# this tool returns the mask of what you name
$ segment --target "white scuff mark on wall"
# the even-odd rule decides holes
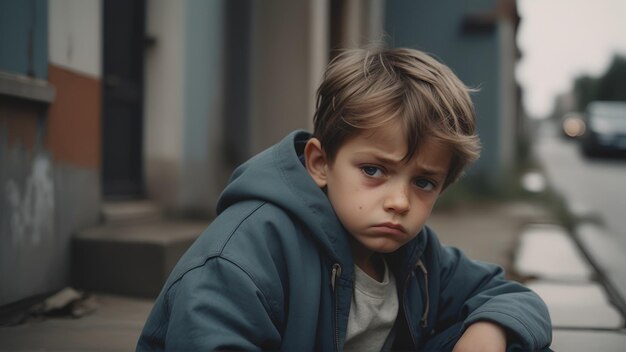
[[[10,214],[9,218],[12,241],[14,245],[28,243],[38,245],[41,241],[42,237],[52,235],[54,227],[54,187],[50,159],[42,155],[37,155],[33,161],[30,175],[27,178],[24,187],[24,193],[20,191],[18,183],[10,178],[5,185],[5,193],[8,204]]]

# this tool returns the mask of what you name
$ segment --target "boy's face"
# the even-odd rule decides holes
[[[323,152],[311,155],[307,150],[307,159],[312,156],[313,160],[307,160],[307,169],[318,185],[327,188],[327,195],[335,211],[343,225],[354,238],[359,250],[387,253],[394,251],[415,237],[424,225],[440,193],[449,168],[452,154],[450,148],[432,139],[425,140],[410,161],[402,160],[407,150],[400,124],[396,123],[371,131],[365,131],[347,140],[339,149],[333,162],[328,162]]]

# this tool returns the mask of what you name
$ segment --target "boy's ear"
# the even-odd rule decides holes
[[[323,150],[320,141],[316,138],[311,138],[304,147],[305,165],[307,170],[317,185],[321,188],[325,187],[327,183],[327,171],[328,167],[326,155]]]

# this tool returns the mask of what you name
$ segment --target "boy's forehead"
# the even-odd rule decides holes
[[[345,146],[352,147],[354,153],[374,156],[381,160],[394,163],[411,164],[416,163],[422,166],[425,164],[431,165],[433,169],[439,169],[447,171],[452,154],[452,146],[434,137],[426,137],[421,139],[416,147],[416,153],[409,159],[407,159],[408,148],[406,134],[397,126],[384,127],[362,131],[350,138]]]
[[[401,160],[406,155],[408,148],[406,134],[403,132],[398,123],[392,124],[361,131],[351,138],[366,147],[379,150],[387,154],[399,154]]]

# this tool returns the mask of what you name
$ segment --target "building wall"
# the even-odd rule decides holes
[[[48,54],[47,29],[47,0],[22,1],[0,0],[0,33],[4,34],[0,38],[0,70],[24,75],[44,80],[47,76],[47,58]]]
[[[29,296],[46,292],[59,286],[64,279],[63,275],[55,271],[47,271],[51,267],[55,267],[59,260],[54,229],[54,210],[55,194],[51,155],[43,146],[41,136],[45,130],[45,106],[27,101],[17,101],[3,96],[0,101],[0,267],[0,305],[10,303]]]
[[[147,33],[155,39],[156,44],[146,52],[145,137],[144,147],[148,196],[164,206],[168,213],[212,216],[217,199],[234,167],[243,160],[276,142],[293,129],[312,127],[315,91],[327,60],[327,1],[304,1],[272,0],[261,3],[254,1],[241,1],[236,6],[223,0],[210,1],[194,0],[181,1],[147,0]],[[240,14],[250,19],[240,28],[236,28],[223,20]],[[250,43],[241,44],[227,42],[231,38],[242,38]]]
[[[181,178],[181,158],[183,150],[183,138],[184,118],[183,109],[184,61],[185,1],[147,0],[146,7],[146,33],[155,40],[155,44],[145,52],[144,131],[143,145],[145,178],[148,198],[152,199],[169,211],[173,211],[177,208]]]
[[[0,305],[16,301],[27,295],[44,292],[59,281],[59,276],[45,271],[47,265],[55,260],[55,256],[43,250],[54,243],[53,219],[54,215],[54,194],[50,155],[43,145],[42,136],[45,131],[47,101],[41,101],[28,94],[12,95],[20,88],[33,91],[46,86],[47,68],[47,3],[43,1],[27,2],[16,2],[1,0],[0,5],[0,80],[2,87],[0,98]],[[21,275],[22,271],[29,276]]]
[[[192,214],[213,214],[215,202],[227,177],[222,171],[225,167],[222,148],[223,141],[224,61],[224,25],[223,21],[225,9],[224,1],[189,0],[186,4],[185,13],[184,41],[183,90],[183,129],[182,133],[183,145],[181,157],[181,174],[179,204],[182,212]]]
[[[102,65],[102,42],[101,38],[102,16],[101,10],[102,6],[102,0],[88,0],[84,1],[70,0],[55,0],[49,2],[49,13],[50,19],[48,36],[49,40],[49,57],[50,63],[58,67],[65,68],[82,75],[97,79],[101,77]]]
[[[155,45],[146,52],[144,157],[148,197],[156,201],[170,214],[207,216],[213,213],[214,203],[227,176],[222,175],[222,156],[223,46],[223,26],[224,2],[220,0],[212,1],[192,0],[182,1],[148,0],[147,5],[147,34],[155,39]]]
[[[471,168],[470,173],[487,175],[491,181],[498,181],[506,167],[505,160],[512,158],[512,146],[515,141],[506,131],[510,131],[509,120],[515,117],[507,115],[516,112],[510,108],[511,102],[507,92],[514,88],[514,82],[508,78],[512,73],[513,66],[512,55],[503,56],[503,41],[509,40],[510,34],[500,34],[501,30],[506,28],[499,25],[496,11],[499,0],[476,0],[459,3],[452,0],[444,0],[436,2],[422,2],[407,0],[395,0],[386,2],[385,28],[392,46],[408,46],[428,52],[450,67],[464,83],[471,87],[480,89],[472,97],[476,107],[478,119],[477,124],[483,148],[480,160]],[[485,23],[469,28],[464,28],[464,21],[470,16],[475,16]],[[501,79],[503,73],[507,74]]]
[[[498,31],[499,53],[500,61],[498,77],[500,81],[498,91],[500,92],[499,107],[500,126],[499,135],[499,143],[500,145],[498,157],[501,167],[503,177],[509,176],[512,169],[515,164],[518,153],[517,148],[519,131],[517,131],[519,117],[518,113],[517,84],[515,78],[516,48],[515,28],[513,23],[509,18],[502,16],[497,23]]]
[[[329,58],[330,0],[246,0],[232,2],[228,0],[146,0],[146,32],[155,42],[145,52],[143,159],[148,197],[173,214],[212,215],[217,198],[233,168],[243,160],[278,141],[294,129],[311,128],[315,105],[315,93]],[[51,292],[69,284],[70,237],[79,229],[98,224],[101,204],[102,0],[44,0],[22,1],[0,0],[0,228],[0,305],[38,294]],[[481,66],[495,44],[478,40],[473,46],[453,36],[430,38],[431,28],[416,26],[415,15],[427,21],[417,2],[405,1],[403,7],[387,6],[387,23],[391,19],[399,29],[394,44],[411,43],[427,28],[421,39],[430,46],[450,37],[453,43],[441,48],[443,53],[455,45],[466,45],[469,56],[462,59],[450,54],[451,64],[461,64],[461,72],[471,83],[483,84]],[[381,36],[383,0],[345,1],[346,12],[339,29],[344,46],[366,43]],[[43,98],[31,100],[2,95],[3,72],[9,72],[12,78],[27,76],[28,85],[42,91]],[[441,16],[448,16],[458,5],[438,7]],[[241,28],[225,21],[239,19]],[[491,104],[481,108],[488,114]],[[387,26],[387,33],[397,29]]]
[[[251,153],[255,153],[275,143],[292,130],[300,128],[311,128],[314,109],[315,91],[327,62],[328,48],[326,40],[327,18],[322,15],[328,5],[326,1],[303,1],[272,0],[261,3],[255,1],[252,57],[254,58],[252,72],[251,147]]]
[[[70,241],[72,234],[82,227],[94,225],[98,221],[100,200],[99,179],[100,149],[100,1],[67,0],[14,2],[3,0],[0,4],[0,44],[1,49],[0,70],[20,80],[4,80],[9,89],[24,86],[33,91],[44,90],[49,98],[42,99],[20,96],[0,95],[0,181],[2,189],[0,205],[0,305],[11,303],[28,297],[52,292],[70,284]]]
[[[101,199],[101,108],[102,9],[102,0],[49,0],[49,81],[56,89],[56,100],[49,106],[45,142],[53,160],[53,167],[55,198],[55,213],[54,222],[56,263],[47,267],[62,275],[56,283],[57,289],[70,284],[70,264],[71,238],[78,231],[86,227],[94,226],[99,222]]]

